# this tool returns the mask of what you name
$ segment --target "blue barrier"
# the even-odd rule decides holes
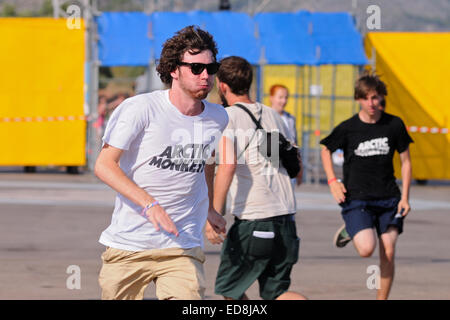
[[[312,13],[305,11],[290,13],[261,13],[252,17],[244,13],[224,11],[215,12],[192,11],[188,12],[156,12],[149,15],[137,12],[105,12],[96,18],[99,35],[99,58],[102,66],[113,66],[126,65],[130,66],[145,65],[159,58],[164,42],[182,28],[189,25],[198,25],[213,35],[219,50],[218,59],[233,55],[242,56],[253,64],[294,64],[298,65],[341,64],[352,64],[361,65],[367,63],[361,36],[355,28],[351,15],[347,13]]]

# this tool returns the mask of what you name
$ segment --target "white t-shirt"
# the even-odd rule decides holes
[[[116,195],[115,206],[110,226],[101,234],[100,243],[113,248],[135,251],[176,247],[181,248],[203,247],[203,239],[202,230],[206,221],[209,202],[204,170],[206,160],[210,158],[228,121],[227,114],[222,106],[203,101],[204,109],[202,113],[196,116],[185,116],[169,101],[169,90],[161,90],[139,95],[127,99],[115,109],[108,122],[103,139],[104,142],[114,147],[124,150],[120,160],[120,167],[129,178],[155,198],[166,211],[175,224],[179,232],[178,237],[162,230],[156,231],[152,223],[140,215],[142,208],[120,194]]]
[[[230,188],[231,205],[230,210],[232,214],[242,219],[259,219],[282,215],[296,213],[295,194],[289,177],[284,167],[274,167],[270,161],[262,156],[258,150],[263,135],[252,136],[255,131],[256,126],[248,114],[237,106],[231,106],[226,108],[229,118],[229,123],[223,135],[230,139],[234,139],[237,150],[237,167]],[[259,103],[253,104],[240,103],[249,109],[254,115],[257,120],[262,116],[261,126],[267,131],[278,130],[287,137],[287,129],[279,114],[271,108]],[[243,152],[247,145],[247,149]]]

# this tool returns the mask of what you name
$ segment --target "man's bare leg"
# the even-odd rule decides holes
[[[391,289],[394,277],[395,269],[395,249],[396,241],[398,237],[398,231],[396,227],[389,227],[386,233],[383,233],[380,238],[380,269],[381,275],[380,284],[380,288],[377,292],[377,300],[385,300],[387,299]]]
[[[361,257],[370,257],[373,253],[375,249],[376,245],[376,235],[374,229],[370,228],[366,229],[364,229],[358,232],[353,238],[353,243],[358,253]]]
[[[299,293],[291,291],[287,291],[276,298],[276,300],[308,300],[307,297],[306,297]]]

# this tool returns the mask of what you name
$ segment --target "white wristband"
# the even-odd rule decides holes
[[[143,209],[141,213],[142,216],[146,217],[146,214],[147,210],[148,210],[154,206],[158,205],[159,203],[158,201],[154,201],[154,202],[147,204]]]

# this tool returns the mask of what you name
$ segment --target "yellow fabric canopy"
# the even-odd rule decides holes
[[[447,130],[450,126],[450,33],[432,33],[376,32],[367,34],[365,41],[366,54],[374,63],[376,72],[387,85],[388,93],[386,100],[386,112],[402,117],[414,141],[410,148],[413,166],[413,177],[417,179],[450,179],[450,135]],[[395,162],[397,176],[400,177],[399,160],[398,157]]]
[[[0,18],[0,33],[2,37],[0,44],[0,133],[3,143],[3,150],[0,154],[0,165],[84,165],[86,157],[85,151],[86,127],[84,112],[85,29],[83,22],[80,29],[68,28],[66,19],[40,18]]]

